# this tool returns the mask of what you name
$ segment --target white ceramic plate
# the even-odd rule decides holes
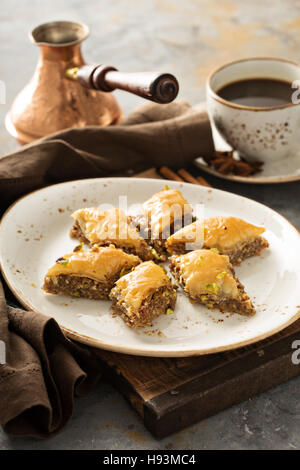
[[[110,302],[81,299],[45,294],[41,288],[44,275],[48,268],[60,256],[73,249],[77,242],[70,239],[68,234],[71,224],[70,214],[80,207],[111,203],[118,206],[118,195],[128,195],[128,205],[144,201],[163,187],[164,182],[160,180],[124,178],[82,180],[56,185],[31,193],[14,204],[4,215],[0,228],[0,256],[2,271],[11,289],[24,306],[54,317],[69,336],[81,342],[109,350],[131,354],[154,356],[179,356],[198,355],[236,348],[264,338],[278,331],[299,318],[300,294],[300,237],[296,229],[280,215],[265,206],[253,201],[227,192],[184,183],[168,182],[170,187],[179,189],[192,205],[204,203],[206,217],[219,214],[237,216],[267,228],[266,236],[271,247],[258,257],[247,260],[235,271],[256,305],[257,314],[250,318],[210,311],[203,306],[191,304],[179,289],[176,310],[172,315],[158,317],[151,328],[135,330],[128,328],[119,317],[113,318],[110,311]]]
[[[207,163],[201,158],[194,159],[194,164],[200,169],[208,173],[223,179],[245,183],[258,184],[273,184],[297,181],[300,181],[300,150],[297,152],[282,160],[266,163],[262,166],[262,170],[257,174],[245,177],[231,174],[226,175],[222,174],[213,168],[207,165]],[[222,151],[229,151],[232,149],[224,140],[215,128],[216,127],[212,126],[213,132],[213,136],[216,149]]]

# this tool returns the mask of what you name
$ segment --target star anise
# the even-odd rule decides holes
[[[208,165],[212,167],[220,173],[225,175],[228,174],[232,174],[240,176],[245,176],[253,175],[261,171],[263,163],[259,161],[247,161],[243,158],[236,156],[234,151],[228,151],[224,152],[216,151],[215,154],[210,157],[206,157],[205,160]]]

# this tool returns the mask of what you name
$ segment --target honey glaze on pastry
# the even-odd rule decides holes
[[[209,293],[211,289],[211,285],[216,284],[218,292],[221,291],[225,294],[233,298],[237,298],[239,294],[236,282],[232,275],[231,265],[227,256],[220,255],[209,250],[196,250],[180,257],[180,265],[181,275],[184,280],[186,289],[192,297]]]
[[[190,250],[201,248],[216,248],[221,254],[225,254],[229,256],[231,263],[238,264],[244,259],[253,256],[259,255],[263,249],[269,246],[268,242],[260,235],[265,232],[265,228],[256,226],[236,217],[222,217],[218,216],[202,220],[199,220],[183,228],[167,239],[166,243],[166,247],[169,254],[179,254],[184,253]]]
[[[108,299],[109,294],[115,282],[134,267],[142,261],[136,256],[130,255],[112,245],[108,247],[92,247],[91,249],[84,251],[80,249],[75,252],[67,254],[57,260],[55,264],[48,270],[44,280],[43,290],[48,293],[55,294],[68,295],[74,297],[80,297],[94,299]]]
[[[253,225],[239,218],[233,217],[222,217],[212,217],[204,220],[204,241],[205,247],[209,248],[216,247],[223,251],[232,250],[239,242],[249,242],[251,241],[265,232],[265,228]]]
[[[170,268],[172,273],[184,290],[192,302],[200,303],[211,309],[217,308],[223,312],[227,311],[237,313],[241,315],[250,316],[255,315],[255,310],[248,295],[245,292],[244,287],[236,276],[233,268],[227,256],[218,254],[213,250],[202,249],[193,251],[187,254],[177,256],[175,255],[170,258]]]
[[[136,308],[140,306],[144,298],[148,296],[153,291],[161,287],[170,285],[170,279],[161,267],[150,261],[149,262],[145,262],[136,267],[133,271],[119,279],[116,285],[122,292],[122,296],[126,302]]]
[[[175,220],[181,220],[185,216],[192,213],[192,208],[185,198],[184,198],[179,190],[167,189],[156,193],[148,200],[143,205],[143,214],[150,222],[152,235],[159,237],[168,226],[173,224]]]
[[[71,232],[71,236],[83,241],[101,246],[112,243],[129,253],[135,254],[144,260],[149,260],[154,258],[151,249],[140,235],[135,227],[131,223],[129,218],[122,209],[115,208],[105,211],[92,207],[78,210],[71,215],[75,222]]]
[[[112,308],[113,312],[121,316],[128,326],[135,328],[150,325],[153,319],[165,313],[172,313],[176,303],[176,291],[169,278],[162,268],[151,261],[148,261],[141,264],[128,274],[120,278],[110,293],[110,297],[113,303]]]
[[[84,275],[97,280],[102,280],[113,275],[127,265],[130,266],[136,266],[140,261],[135,255],[129,255],[121,250],[117,249],[112,245],[108,247],[96,247],[90,250],[73,252],[65,255],[63,258],[59,258],[55,264],[48,270],[46,276],[56,276],[60,274]]]
[[[72,218],[77,221],[83,233],[91,244],[95,244],[100,241],[107,240],[115,241],[118,240],[123,240],[124,243],[131,244],[138,246],[140,242],[140,237],[137,231],[129,224],[127,215],[120,209],[114,208],[110,210],[104,211],[94,207],[81,209],[72,214]]]

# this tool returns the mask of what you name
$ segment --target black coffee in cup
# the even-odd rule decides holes
[[[222,98],[230,102],[245,106],[258,107],[268,107],[284,105],[292,103],[292,96],[293,90],[290,82],[283,81],[275,79],[257,78],[251,78],[232,82],[224,86],[216,92]]]

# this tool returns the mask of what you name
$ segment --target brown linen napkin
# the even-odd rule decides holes
[[[204,106],[192,108],[184,101],[162,106],[153,103],[143,105],[133,112],[123,124],[106,128],[92,127],[62,131],[23,147],[19,151],[0,159],[0,212],[6,209],[7,205],[25,193],[46,185],[73,179],[119,175],[130,169],[137,171],[155,166],[168,165],[175,167],[183,166],[199,155],[209,155],[214,151],[209,121]],[[44,438],[58,433],[72,416],[75,395],[87,394],[92,384],[102,375],[99,362],[91,349],[77,344],[65,338],[55,320],[37,313],[7,306],[5,296],[0,281],[0,339],[6,344],[6,363],[0,366],[0,424],[6,432],[17,435],[25,435]]]
[[[0,159],[0,206],[5,206],[28,191],[47,185],[68,180],[92,177],[100,177],[122,175],[128,170],[141,171],[151,167],[166,165],[174,167],[182,167],[199,156],[210,156],[214,150],[210,124],[204,104],[192,108],[186,102],[182,101],[164,105],[146,103],[135,110],[122,125],[101,128],[94,126],[70,129],[56,133],[25,146],[15,153]]]
[[[98,361],[93,353],[92,349],[79,345],[69,340],[64,336],[55,320],[38,313],[25,311],[7,306],[1,283],[0,286],[0,339],[5,342],[6,354],[6,363],[0,365],[0,424],[6,432],[16,435],[24,435],[42,438],[54,435],[62,429],[72,416],[74,401],[74,395],[80,396],[86,394],[101,375],[101,369]]]

